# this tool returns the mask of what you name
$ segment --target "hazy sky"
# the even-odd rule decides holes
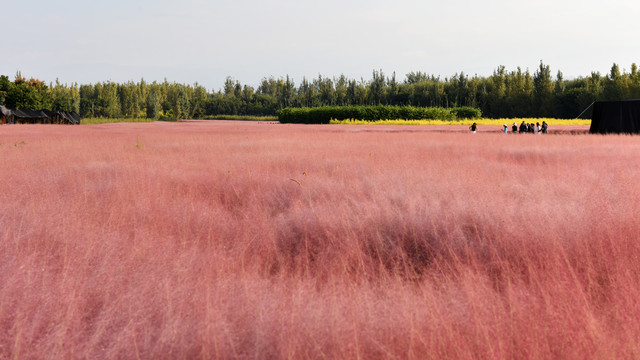
[[[553,76],[560,69],[567,78],[589,75],[593,70],[606,74],[614,62],[627,71],[633,62],[639,63],[640,0],[526,0],[393,0],[315,0],[211,0],[0,0],[2,12],[3,45],[0,57],[0,72],[13,78],[18,69],[25,76],[51,82],[58,78],[63,83],[93,83],[105,81],[168,81],[190,84],[197,82],[212,90],[220,89],[228,75],[244,84],[256,86],[263,77],[292,77],[297,85],[305,77],[345,75],[350,78],[370,80],[374,68],[403,81],[407,72],[420,71],[445,77],[461,72],[471,75],[489,76],[500,64],[513,71],[519,66],[533,73],[541,61],[550,66]]]

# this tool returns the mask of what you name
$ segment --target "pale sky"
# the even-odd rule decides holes
[[[372,70],[382,70],[387,76],[395,72],[397,80],[402,81],[408,72],[419,71],[445,78],[461,72],[471,75],[489,76],[501,64],[510,71],[520,67],[534,73],[541,60],[550,67],[553,75],[560,69],[566,78],[589,75],[594,70],[606,75],[614,62],[627,71],[634,62],[639,64],[640,1],[636,0],[477,0],[397,0],[391,1],[339,0],[211,0],[0,0],[3,39],[0,72],[12,80],[19,69],[24,76],[52,82],[89,84],[111,80],[120,83],[144,79],[149,82],[166,80],[186,84],[200,83],[210,91],[221,89],[227,75],[249,86],[257,86],[263,77],[279,78],[289,75],[298,86],[302,78],[335,77],[343,74],[349,78],[371,80]]]

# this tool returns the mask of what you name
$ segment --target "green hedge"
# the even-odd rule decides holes
[[[377,106],[334,106],[309,108],[305,107],[301,108],[286,108],[278,111],[278,120],[282,123],[327,124],[333,119],[338,120],[344,120],[351,119],[375,121],[378,120],[395,119],[414,120],[431,119],[450,120],[480,118],[482,113],[479,109],[468,107],[451,108],[429,107],[379,105]]]

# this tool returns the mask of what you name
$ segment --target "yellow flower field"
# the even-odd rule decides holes
[[[543,118],[511,118],[509,119],[483,119],[451,120],[404,120],[400,119],[392,120],[369,121],[352,119],[342,120],[331,120],[330,124],[363,125],[470,125],[475,122],[479,125],[500,125],[505,124],[510,125],[514,123],[520,124],[523,121],[527,123],[533,123],[545,121],[550,125],[591,125],[591,119],[565,119]]]

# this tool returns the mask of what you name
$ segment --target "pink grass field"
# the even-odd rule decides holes
[[[212,122],[113,124],[89,126],[29,125],[0,126],[0,358],[175,359],[217,358],[360,359],[609,359],[640,358],[640,136],[524,135],[435,131],[427,126],[310,126],[216,121]]]

